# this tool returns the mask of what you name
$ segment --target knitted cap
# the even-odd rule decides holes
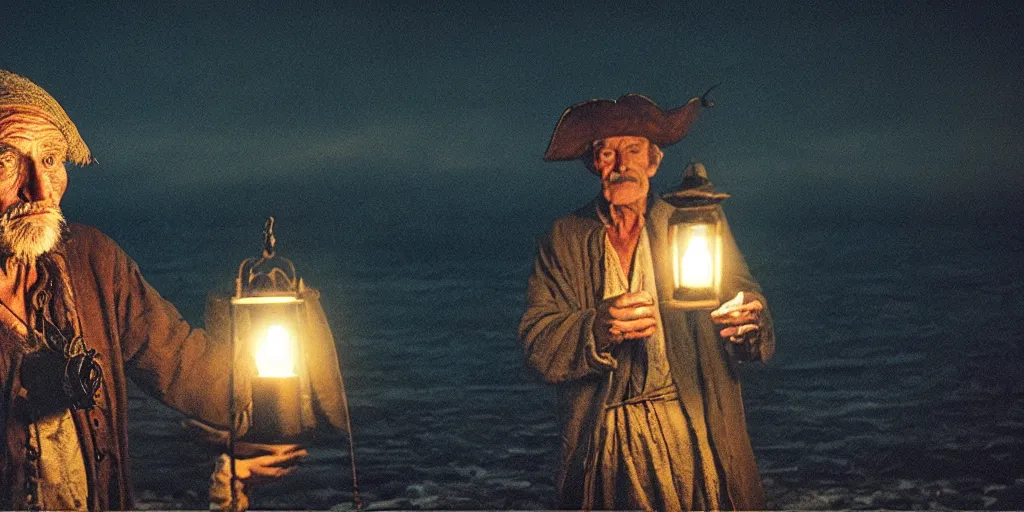
[[[90,150],[81,137],[75,125],[57,101],[43,89],[28,79],[6,70],[0,70],[0,111],[12,109],[8,107],[27,106],[44,115],[63,135],[68,145],[68,149],[65,159],[77,165],[87,165],[93,162]]]

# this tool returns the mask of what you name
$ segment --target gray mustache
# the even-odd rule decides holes
[[[31,214],[49,211],[56,211],[58,214],[62,213],[59,207],[48,203],[38,202],[20,202],[9,207],[0,213],[0,218],[6,221],[11,220]]]
[[[638,179],[632,176],[625,175],[617,171],[612,171],[609,175],[606,182],[610,184],[615,184],[627,182],[632,182],[639,183]]]

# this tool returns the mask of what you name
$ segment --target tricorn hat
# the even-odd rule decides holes
[[[615,100],[605,99],[594,99],[573,105],[564,111],[555,129],[544,157],[544,161],[560,161],[577,159],[585,154],[593,141],[615,136],[643,136],[660,147],[666,147],[679,141],[686,135],[703,106],[711,106],[704,97],[692,99],[683,106],[666,112],[647,97],[637,94],[627,94]]]
[[[43,89],[28,79],[9,71],[0,69],[0,111],[14,107],[21,107],[37,113],[48,119],[62,134],[67,142],[68,148],[65,159],[79,165],[85,165],[94,162],[91,153],[74,124],[64,110],[54,98]]]

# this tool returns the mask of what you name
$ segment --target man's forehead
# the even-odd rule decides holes
[[[39,141],[48,145],[67,145],[65,137],[59,129],[46,118],[29,114],[17,113],[0,118],[0,141],[16,140],[27,141]]]
[[[649,141],[647,138],[639,136],[616,136],[599,139],[593,142],[593,148],[612,147],[622,147],[635,144],[648,145]]]

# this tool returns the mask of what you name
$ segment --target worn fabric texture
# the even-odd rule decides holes
[[[149,394],[187,415],[215,425],[228,425],[227,365],[229,344],[213,342],[203,330],[190,327],[171,304],[162,298],[143,278],[136,264],[110,239],[94,228],[71,224],[68,237],[54,256],[63,260],[77,305],[77,315],[85,345],[97,351],[103,370],[103,384],[96,396],[97,405],[89,410],[76,410],[71,413],[84,463],[89,488],[88,505],[89,510],[133,509],[127,442],[127,401],[126,378],[130,378]],[[0,401],[0,424],[6,425],[0,458],[0,508],[14,508],[19,503],[25,503],[25,460],[37,456],[29,448],[26,429],[16,424],[17,418],[26,417],[24,400],[20,399],[22,358],[20,353],[5,353],[0,368],[0,380],[5,386]]]
[[[5,111],[28,111],[42,115],[48,119],[63,135],[68,145],[67,160],[79,165],[86,165],[94,162],[91,153],[78,131],[76,126],[56,100],[43,89],[28,79],[6,70],[0,70],[0,107]]]
[[[526,308],[519,329],[519,340],[528,363],[545,381],[557,385],[558,409],[562,442],[559,470],[556,479],[558,508],[588,508],[591,498],[585,491],[596,489],[596,441],[606,434],[605,407],[612,403],[614,373],[621,366],[613,354],[597,352],[593,332],[596,309],[604,294],[607,206],[600,196],[572,214],[555,221],[550,234],[540,241],[534,267],[528,282]],[[721,509],[760,509],[764,507],[763,491],[746,428],[735,349],[721,340],[707,310],[687,311],[665,307],[663,301],[659,311],[666,344],[666,354],[682,411],[694,432],[704,432],[718,468],[722,495]],[[753,280],[727,225],[723,247],[723,297],[731,297],[740,291],[752,293],[766,305],[761,333],[748,351],[763,362],[774,354],[775,340],[770,315],[758,284]],[[674,207],[651,195],[645,215],[658,297],[672,297],[671,267],[667,257],[667,224]]]

